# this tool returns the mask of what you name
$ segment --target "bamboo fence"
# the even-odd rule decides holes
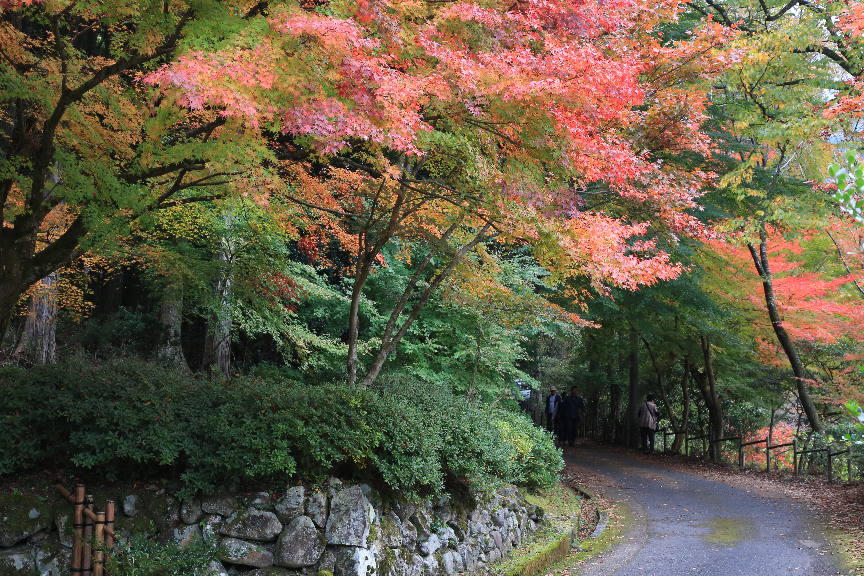
[[[85,486],[81,484],[76,484],[73,495],[60,484],[55,487],[63,497],[74,505],[73,540],[70,576],[108,576],[105,568],[106,554],[111,552],[116,536],[114,530],[115,502],[110,500],[106,502],[106,510],[97,512],[93,508],[93,496],[85,493]]]

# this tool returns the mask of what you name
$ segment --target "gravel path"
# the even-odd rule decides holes
[[[825,532],[812,512],[794,500],[685,473],[654,466],[650,463],[588,447],[578,447],[565,449],[564,458],[567,463],[597,475],[597,485],[590,488],[602,491],[605,497],[623,505],[630,520],[623,535],[613,549],[583,565],[581,574],[617,576],[754,575],[797,574],[811,576],[826,576],[840,573],[832,561]]]

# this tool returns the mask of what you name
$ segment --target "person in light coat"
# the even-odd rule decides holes
[[[646,402],[639,407],[637,418],[637,423],[640,428],[641,434],[641,445],[645,454],[654,454],[655,434],[659,417],[659,411],[655,403],[653,394],[646,395]]]

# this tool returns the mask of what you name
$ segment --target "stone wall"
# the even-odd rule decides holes
[[[119,494],[106,491],[95,495],[96,509],[104,509],[104,500],[117,500],[116,530],[123,535],[147,532],[163,541],[186,541],[197,536],[220,544],[229,551],[223,562],[211,565],[211,575],[284,576],[440,576],[478,570],[499,560],[536,530],[544,512],[526,503],[514,486],[507,486],[490,495],[475,494],[460,501],[444,499],[414,504],[398,500],[385,500],[366,485],[346,486],[332,478],[324,491],[295,486],[280,494],[228,494],[180,503],[162,489]],[[71,541],[72,505],[58,500],[53,506],[45,498],[0,496],[0,576],[68,575]]]

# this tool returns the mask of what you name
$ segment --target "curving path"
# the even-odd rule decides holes
[[[596,448],[578,446],[565,449],[564,458],[567,463],[599,475],[599,488],[608,497],[626,506],[630,522],[612,550],[588,561],[580,574],[595,576],[782,575],[832,576],[840,573],[832,561],[825,532],[811,512],[793,499],[773,497],[769,494],[653,465],[647,461],[605,452]]]

